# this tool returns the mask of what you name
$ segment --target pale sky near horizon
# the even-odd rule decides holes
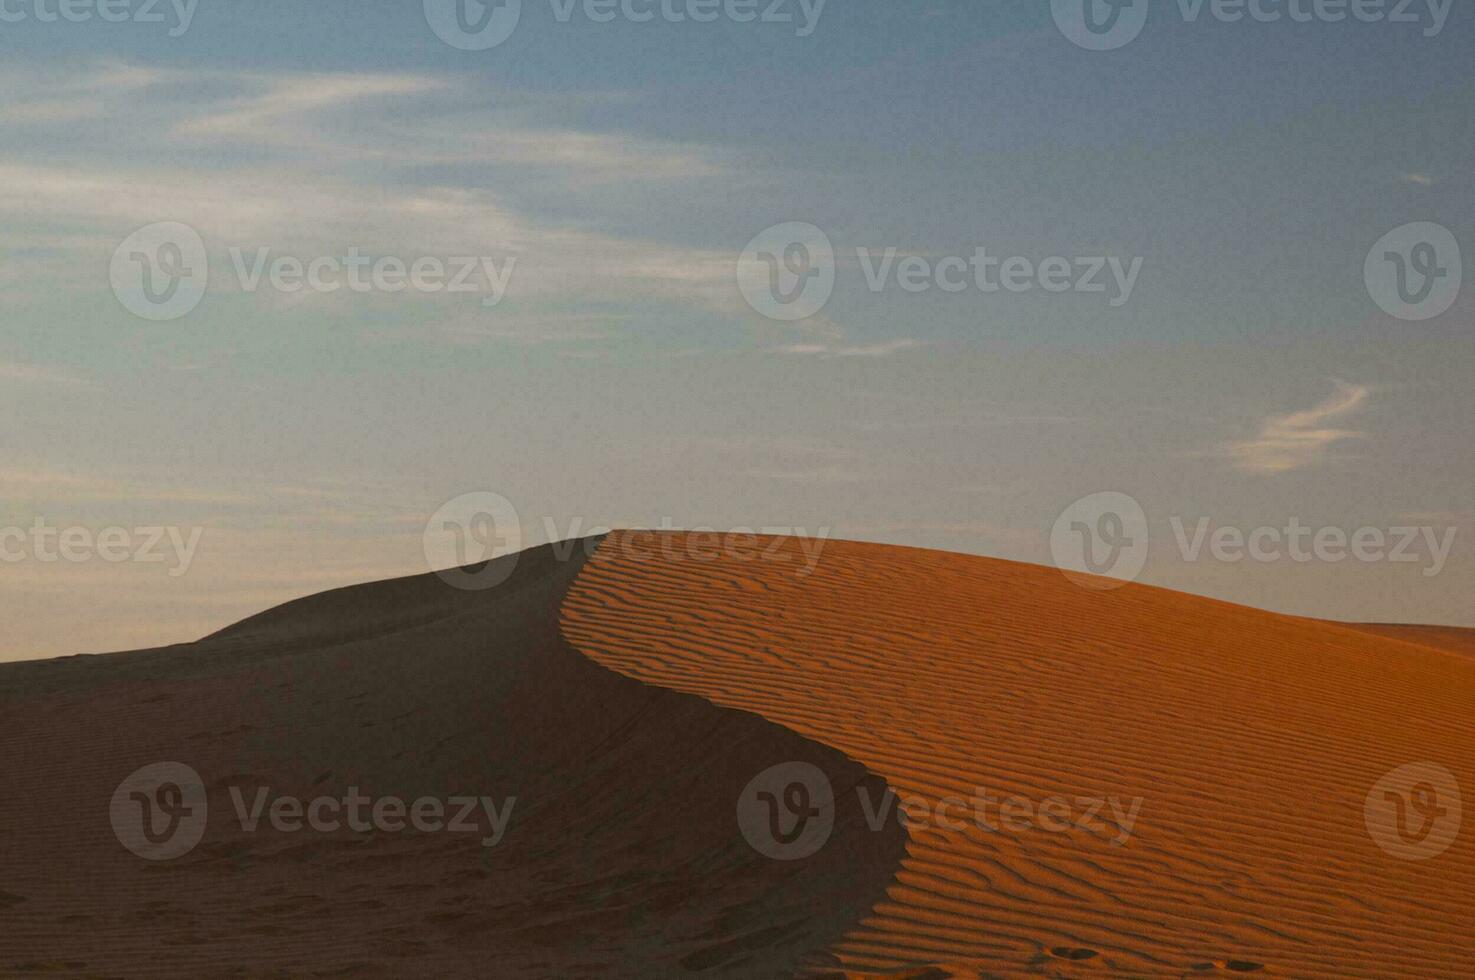
[[[1142,503],[1152,543],[1140,581],[1284,612],[1346,620],[1475,624],[1475,282],[1469,274],[1449,310],[1423,321],[1392,317],[1372,297],[1364,265],[1383,236],[1413,222],[1437,222],[1475,256],[1475,16],[1456,6],[1435,37],[1417,23],[1186,21],[1177,3],[1155,3],[1143,34],[1116,51],[1084,51],[1057,29],[1048,4],[831,2],[801,37],[806,8],[787,0],[796,22],[713,23],[591,22],[578,5],[524,0],[515,33],[490,50],[459,50],[436,35],[421,3],[197,3],[186,26],[168,1],[160,23],[44,20],[56,0],[6,0],[0,23],[0,618],[0,661],[189,641],[269,606],[326,588],[427,570],[421,534],[434,511],[460,494],[491,490],[516,505],[525,544],[611,526],[787,527],[1048,564],[1056,519],[1079,497],[1116,490]],[[288,257],[486,258],[509,278],[495,306],[470,293],[244,288],[237,264]],[[789,323],[751,309],[738,285],[738,257],[761,230],[791,221],[818,226],[835,248],[834,291],[819,313]],[[153,322],[125,309],[109,278],[121,242],[154,222],[182,222],[201,236],[211,275],[203,300],[180,318]],[[1227,561],[1179,546],[1204,517],[1211,528],[1424,529],[1406,560]],[[998,258],[1065,259],[1072,284],[1093,256],[1140,267],[1127,293],[1103,266],[1100,291],[982,291],[962,268],[979,247]],[[45,560],[29,535],[37,520],[51,528],[126,529],[127,560]],[[199,533],[188,566],[132,559],[151,525]],[[915,292],[898,280],[909,257],[957,275]]]

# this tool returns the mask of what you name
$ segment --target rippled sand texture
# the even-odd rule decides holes
[[[797,543],[785,541],[772,559],[718,557],[711,543],[619,533],[605,540],[575,583],[563,607],[563,633],[575,648],[624,675],[756,714],[845,753],[928,805],[985,789],[994,797],[1143,800],[1131,836],[1121,843],[1109,807],[1086,827],[989,831],[966,819],[961,828],[911,825],[908,852],[883,898],[834,948],[852,973],[929,969],[928,976],[1198,976],[1240,973],[1300,977],[1470,977],[1475,965],[1475,818],[1444,854],[1424,862],[1395,859],[1377,846],[1364,825],[1364,799],[1383,773],[1411,762],[1436,761],[1475,791],[1475,660],[1447,649],[1136,585],[1106,592],[1082,588],[1051,569],[931,551],[831,541],[810,576]]]

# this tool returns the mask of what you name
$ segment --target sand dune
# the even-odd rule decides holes
[[[1475,629],[1450,627],[1408,625],[1371,624],[1357,624],[1354,628],[1378,635],[1475,657]]]
[[[928,814],[942,800],[986,790],[994,797],[1143,800],[1129,840],[1088,827],[990,831],[969,820],[911,826],[908,855],[886,895],[836,949],[855,972],[940,968],[949,975],[1176,976],[1239,972],[1302,977],[1466,977],[1475,962],[1475,847],[1468,832],[1428,863],[1395,859],[1377,847],[1365,827],[1363,801],[1383,773],[1412,762],[1442,762],[1466,788],[1475,784],[1475,662],[1355,630],[1138,586],[1108,592],[1077,588],[1053,570],[945,553],[832,542],[810,577],[793,542],[772,561],[692,560],[684,541],[666,558],[645,538],[615,535],[601,546],[564,603],[564,633],[579,650],[624,674],[767,717],[860,760]],[[1067,823],[1051,803],[1052,828]]]
[[[884,785],[836,752],[755,716],[618,676],[571,651],[558,639],[555,605],[578,565],[557,564],[546,549],[521,555],[514,577],[493,593],[458,592],[431,575],[349,589],[293,603],[186,648],[0,667],[0,977],[43,974],[146,977],[299,976],[635,977],[687,975],[786,976],[817,963],[881,894],[902,854],[903,834],[865,831],[854,807],[841,808],[826,849],[803,863],[774,862],[752,850],[737,831],[733,804],[754,772],[792,759],[839,771],[850,784]],[[249,801],[259,785],[307,800],[356,788],[369,797],[516,797],[502,841],[482,847],[487,818],[476,833],[246,832],[233,823],[232,785]],[[208,786],[209,828],[195,850],[171,862],[150,863],[122,849],[109,824],[109,800],[120,780],[140,766],[164,760],[188,763]]]
[[[805,542],[773,539],[722,558],[693,535],[607,537],[587,563],[557,561],[551,548],[522,553],[508,581],[491,592],[461,592],[430,575],[335,591],[279,607],[186,647],[0,667],[0,975],[107,976],[888,977],[1144,976],[1467,977],[1475,960],[1475,847],[1467,830],[1427,861],[1403,860],[1379,848],[1365,822],[1364,801],[1386,772],[1414,762],[1436,762],[1475,787],[1475,667],[1455,631],[1346,626],[1285,617],[1147,587],[1084,590],[1050,569],[931,551],[829,541],[815,564]],[[263,785],[276,797],[491,798],[508,817],[493,847],[491,813],[471,832],[242,829],[232,808]],[[124,776],[159,761],[184,762],[202,775],[210,820],[197,846],[171,861],[146,861],[123,849],[108,807]],[[812,773],[834,794],[833,825],[772,821],[816,802]]]

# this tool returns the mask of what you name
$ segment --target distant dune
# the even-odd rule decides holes
[[[0,976],[936,977],[1103,976],[1469,977],[1475,960],[1475,845],[1468,827],[1436,858],[1409,861],[1384,852],[1367,830],[1363,802],[1385,773],[1410,763],[1437,762],[1475,788],[1475,668],[1466,631],[1323,624],[1136,585],[1105,592],[1077,587],[1055,570],[941,552],[829,541],[815,562],[807,542],[763,538],[740,554],[714,552],[695,536],[613,533],[587,562],[542,548],[520,554],[508,581],[488,592],[458,592],[433,574],[339,590],[278,607],[189,646],[0,667]],[[243,829],[233,809],[263,786],[272,798],[492,799],[499,808],[473,832]],[[120,843],[115,791],[130,773],[157,762],[181,762],[201,775],[210,819],[199,843],[173,860],[145,861]]]
[[[1450,627],[1406,625],[1358,624],[1355,628],[1380,635],[1475,657],[1475,629]]]

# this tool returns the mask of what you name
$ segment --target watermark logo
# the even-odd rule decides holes
[[[1145,26],[1149,11],[1149,0],[1052,0],[1052,17],[1063,35],[1081,48],[1094,51],[1106,51],[1121,48],[1137,38]]]
[[[489,491],[479,491],[461,495],[445,503],[429,519],[423,533],[423,549],[429,567],[444,581],[456,588],[467,591],[481,591],[497,587],[506,581],[514,571],[522,541],[521,520],[515,507],[507,498]]]
[[[770,227],[755,237],[744,250],[738,262],[737,281],[745,300],[759,314],[777,321],[792,322],[808,318],[821,311],[832,295],[836,276],[835,254],[829,237],[817,226],[802,222],[787,222]]]
[[[168,861],[183,856],[195,848],[203,838],[208,822],[208,806],[204,784],[195,770],[181,763],[165,762],[145,766],[125,778],[115,791],[110,802],[110,821],[116,837],[125,848],[140,858],[152,861]]]
[[[1420,861],[1435,857],[1447,850],[1458,836],[1462,821],[1462,802],[1459,786],[1452,773],[1439,764],[1424,762],[1401,766],[1384,775],[1370,790],[1364,802],[1364,818],[1369,835],[1389,855],[1403,860]]]
[[[762,772],[747,784],[739,798],[737,809],[737,820],[740,832],[754,850],[768,858],[783,861],[801,860],[818,852],[828,840],[833,830],[835,814],[833,786],[823,771],[809,763],[791,762],[774,766]]]
[[[512,36],[520,21],[522,10],[522,0],[424,0],[425,16],[433,32],[448,45],[463,51],[485,51],[502,44]]]
[[[1459,242],[1447,228],[1432,222],[1414,222],[1386,234],[1372,247],[1365,262],[1364,275],[1369,294],[1376,304],[1388,314],[1402,320],[1415,322],[1432,319],[1446,313],[1459,297],[1463,276],[1463,260]]]
[[[166,321],[178,319],[193,311],[205,294],[209,277],[209,265],[203,240],[193,228],[180,222],[159,222],[140,228],[125,239],[114,251],[109,272],[113,292],[124,307],[137,316],[150,321]]]
[[[1054,563],[1076,584],[1099,590],[1116,589],[1136,579],[1146,565],[1149,543],[1147,517],[1141,505],[1128,494],[1117,492],[1099,492],[1077,500],[1061,513],[1050,532],[1050,547]]]

